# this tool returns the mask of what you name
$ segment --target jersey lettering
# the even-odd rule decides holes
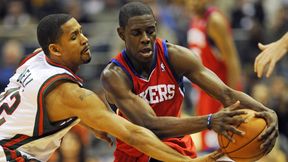
[[[0,115],[5,111],[7,115],[12,115],[15,110],[16,110],[20,103],[21,99],[18,88],[14,89],[7,90],[6,93],[0,96]],[[5,118],[3,117],[1,118],[0,119],[0,126],[6,122]]]
[[[17,82],[18,82],[24,87],[28,85],[33,79],[31,76],[31,73],[29,69],[27,69],[29,68],[25,69],[23,73],[21,73],[17,80]]]
[[[175,85],[171,84],[165,85],[167,84],[158,84],[160,85],[150,86],[144,91],[138,95],[150,104],[154,104],[162,102],[167,100],[171,100],[174,97],[175,93]]]

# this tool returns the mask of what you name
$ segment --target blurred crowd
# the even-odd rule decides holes
[[[94,56],[92,61],[89,65],[85,65],[80,69],[79,74],[86,82],[85,86],[93,90],[101,96],[102,92],[99,82],[99,75],[103,68],[112,56],[117,54],[123,46],[116,32],[119,7],[130,0],[20,0],[0,0],[0,92],[2,92],[9,81],[10,76],[12,76],[20,59],[34,50],[39,47],[36,38],[36,27],[39,20],[46,15],[53,13],[68,13],[74,16],[83,26],[84,31],[87,35],[90,41],[91,47],[91,51]],[[219,7],[228,18],[232,26],[232,33],[238,51],[242,69],[242,76],[244,91],[265,105],[273,109],[277,112],[279,119],[279,124],[280,136],[277,149],[281,151],[274,153],[276,157],[288,157],[288,85],[288,59],[287,57],[277,64],[277,68],[269,79],[259,79],[253,71],[253,63],[259,51],[257,46],[258,42],[267,43],[279,39],[282,35],[288,31],[288,0],[235,0],[231,1],[223,0],[214,0],[215,5]],[[63,161],[67,161],[71,162],[76,161],[102,161],[104,162],[113,160],[113,147],[111,148],[103,142],[96,139],[89,131],[79,125],[71,131],[63,140],[62,146],[50,160],[52,162]],[[192,14],[188,11],[184,0],[146,0],[151,6],[158,21],[158,36],[180,45],[187,46],[187,32]],[[189,86],[186,86],[187,90],[186,93],[191,93],[190,98],[185,100],[184,109],[183,113],[193,114],[193,102],[195,98],[193,89]]]

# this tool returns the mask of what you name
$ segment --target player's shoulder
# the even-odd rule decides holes
[[[129,83],[129,78],[128,76],[123,69],[119,66],[113,63],[111,63],[107,65],[106,68],[102,71],[100,79],[102,83],[103,85],[103,83],[111,85],[118,85],[114,83],[118,83],[120,84],[124,82],[122,81],[126,82],[128,81]]]
[[[76,83],[68,81],[57,81],[59,82],[55,83],[54,87],[55,87],[53,91],[51,93],[57,94],[57,95],[61,96],[65,96],[65,98],[67,97],[71,97],[80,93],[78,92],[81,91],[82,88]]]
[[[227,18],[220,12],[214,12],[209,16],[209,20],[208,23],[209,21],[209,26],[214,27],[222,27],[227,26]]]
[[[121,75],[125,74],[122,68],[117,65],[113,63],[109,63],[104,69],[101,74],[101,79],[102,77],[106,78],[110,78],[113,77],[111,78],[118,76],[118,75],[123,76]]]
[[[171,43],[167,43],[167,47],[168,55],[176,55],[180,54],[180,56],[182,52],[182,54],[185,53],[189,53],[190,51],[190,50],[182,46]]]

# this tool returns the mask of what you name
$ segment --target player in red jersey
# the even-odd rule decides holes
[[[150,7],[140,2],[131,2],[120,8],[118,34],[125,43],[126,48],[113,59],[106,67],[101,75],[101,82],[104,88],[107,100],[113,108],[118,108],[118,113],[132,122],[145,127],[151,130],[167,144],[182,154],[192,157],[196,156],[194,145],[190,137],[185,135],[201,131],[208,128],[212,129],[218,133],[223,134],[232,141],[233,139],[226,134],[227,129],[238,134],[243,134],[232,125],[243,121],[238,115],[243,113],[242,111],[232,110],[238,108],[237,104],[233,104],[239,100],[242,106],[258,111],[257,117],[263,118],[268,122],[268,127],[259,140],[263,140],[262,150],[268,153],[273,147],[278,134],[277,127],[277,116],[275,112],[267,108],[244,93],[234,90],[225,85],[215,74],[203,66],[195,56],[189,49],[169,43],[156,37],[156,20]],[[185,76],[222,102],[224,106],[234,105],[214,114],[194,117],[179,118],[181,104],[183,99],[182,86],[182,77]],[[114,154],[116,162],[147,162],[149,157],[130,146],[125,144],[118,140],[116,149]]]
[[[231,35],[231,30],[229,24],[227,20],[224,16],[217,8],[209,6],[211,1],[212,0],[203,0],[199,1],[186,1],[186,5],[191,12],[193,12],[193,17],[191,21],[190,28],[187,35],[189,48],[196,54],[201,58],[203,65],[212,71],[226,84],[232,88],[240,90],[239,86],[241,74],[240,65],[237,51],[234,44],[233,39]],[[206,115],[212,113],[218,112],[223,106],[221,103],[199,88],[200,87],[195,86],[198,92],[199,96],[195,108],[196,115]],[[214,149],[218,147],[217,139],[217,135],[212,131],[208,130],[201,132],[201,139],[202,151],[209,151]]]

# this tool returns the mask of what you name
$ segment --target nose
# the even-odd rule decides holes
[[[150,39],[149,35],[145,32],[143,32],[141,39],[141,43],[146,44],[150,43]]]
[[[88,43],[88,39],[82,32],[81,34],[81,44],[87,44]]]

